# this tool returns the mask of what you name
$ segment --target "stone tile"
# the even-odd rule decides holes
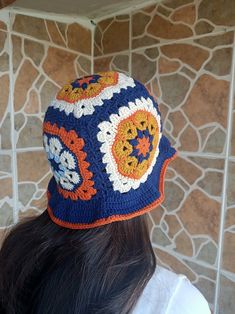
[[[29,99],[27,103],[26,104],[24,109],[25,113],[30,114],[38,114],[40,113],[39,102],[38,95],[36,91],[35,90],[31,90],[29,94]]]
[[[90,55],[91,55],[91,31],[88,29],[76,23],[75,23],[68,25],[67,35],[68,43],[68,47],[76,51]]]
[[[61,46],[65,47],[66,45],[65,41],[58,27],[56,22],[54,21],[46,20],[47,29],[52,42],[60,46]]]
[[[217,0],[214,4],[212,1],[208,0],[202,0],[199,6],[198,11],[198,15],[199,19],[206,19],[210,21],[214,24],[216,25],[233,26],[235,25],[235,8],[234,3],[229,0]],[[223,12],[223,14],[220,13]]]
[[[11,38],[12,42],[13,54],[13,72],[16,72],[23,58],[22,49],[22,38],[20,36],[12,35]]]
[[[7,25],[4,21],[0,20],[0,29],[3,30],[7,30]]]
[[[168,59],[164,57],[160,57],[159,59],[158,66],[158,70],[159,74],[170,73],[174,72],[179,69],[180,65],[181,64],[177,61],[173,61],[169,60]]]
[[[197,185],[203,190],[209,194],[213,196],[220,197],[222,196],[222,191],[223,177],[223,173],[215,170],[207,170],[205,173],[204,177],[197,182]]]
[[[232,52],[232,48],[221,48],[223,49],[218,49],[214,51],[212,57],[209,61],[205,66],[205,69],[219,76],[226,75],[230,74],[231,70]]]
[[[165,199],[163,203],[163,206],[166,208],[167,212],[172,212],[178,209],[185,195],[184,191],[179,185],[172,181],[167,181],[166,180],[164,189],[165,191]]]
[[[78,77],[85,76],[91,74],[92,68],[92,62],[93,62],[91,58],[90,58],[82,55],[77,58],[76,67],[78,75]]]
[[[10,114],[8,111],[0,125],[0,143],[1,149],[11,149],[12,145],[11,140],[11,121]]]
[[[0,96],[1,94],[0,101],[0,125],[6,113],[7,107],[8,107],[9,93],[9,84],[10,80],[9,79],[9,75],[7,74],[3,74],[5,75],[0,76]]]
[[[195,26],[195,31],[197,35],[206,34],[210,33],[214,30],[214,26],[207,22],[207,21],[201,20],[203,21],[198,21],[196,25]]]
[[[11,205],[6,201],[2,201],[0,213],[0,227],[5,227],[9,226],[13,224],[13,210],[12,205]]]
[[[49,169],[49,167],[47,159],[44,151],[26,151],[28,152],[23,152],[17,153],[17,161],[18,177],[18,181],[21,182],[37,182],[41,179],[42,179],[44,175],[48,173]]]
[[[96,27],[95,32],[95,43],[97,48],[95,51],[95,56],[127,50],[129,49],[129,20],[116,20],[115,18],[111,19],[109,19],[99,22]],[[122,34],[122,36],[119,35]]]
[[[112,56],[108,56],[100,57],[94,59],[94,72],[104,71],[108,71],[113,70],[121,72],[128,74],[129,72],[129,58],[128,53],[125,53],[125,52],[121,54],[116,54]]]
[[[178,156],[176,159],[171,162],[171,165],[175,171],[185,179],[190,185],[194,184],[197,179],[202,176],[203,173],[202,170],[193,163],[186,158]]]
[[[132,43],[132,47],[133,49],[140,48],[145,46],[149,46],[157,44],[160,42],[159,40],[148,35],[145,34],[143,35],[142,36],[137,38],[133,38]]]
[[[137,12],[132,15],[132,36],[135,37],[143,34],[148,23],[151,19],[151,17],[143,12]]]
[[[223,269],[235,273],[235,262],[234,264],[235,258],[235,236],[234,229],[235,231],[235,227],[234,225],[229,228],[232,228],[233,226],[233,232],[230,232],[229,230],[224,232],[223,255]]]
[[[21,204],[21,206],[19,208],[20,210],[22,205],[23,210],[24,209],[25,209],[33,197],[34,193],[36,192],[36,188],[35,184],[31,183],[20,183],[18,186],[19,201]]]
[[[41,108],[42,112],[45,112],[50,103],[54,96],[58,93],[59,89],[57,86],[50,81],[46,81],[43,85],[41,89],[40,96],[41,104]]]
[[[162,100],[173,109],[177,107],[185,98],[190,86],[190,81],[184,76],[181,75],[177,73],[173,74],[161,76],[159,80],[162,92]]]
[[[1,54],[4,49],[6,42],[7,37],[7,33],[3,31],[0,31],[0,52]]]
[[[191,4],[190,5],[182,7],[181,9],[181,7],[175,10],[171,16],[171,20],[175,22],[183,22],[190,25],[193,25],[196,19],[196,10],[195,5]]]
[[[235,184],[235,163],[234,161],[230,161],[229,163],[228,170],[228,181],[227,188],[228,186],[227,193],[227,206],[230,206],[235,205],[235,192],[234,188]]]
[[[225,153],[225,149],[226,133],[220,128],[216,128],[209,136],[207,140],[206,144],[203,150],[203,152],[216,153],[220,154]]]
[[[9,54],[6,52],[4,52],[0,57],[0,72],[5,72],[9,70]]]
[[[76,78],[75,65],[75,60],[77,56],[76,54],[58,48],[50,47],[48,49],[47,56],[44,61],[42,66],[44,71],[53,81],[59,85],[63,85],[67,82],[73,80],[75,76]]]
[[[232,314],[234,313],[235,303],[235,297],[234,299],[235,291],[235,276],[231,274],[231,276],[227,275],[229,274],[222,273],[220,279],[220,292],[219,305],[220,313]]]
[[[192,126],[188,125],[187,127],[182,133],[180,137],[180,146],[177,148],[180,149],[182,151],[188,151],[190,152],[199,150],[199,139],[198,135],[196,131]]]
[[[227,108],[228,104],[229,82],[223,80],[219,80],[207,74],[202,74],[198,79],[192,89],[186,101],[183,106],[184,111],[187,115],[191,123],[198,127],[209,123],[216,122],[223,126],[226,130],[227,120]]]
[[[132,53],[132,76],[136,79],[142,82],[142,83],[146,83],[150,81],[155,75],[157,70],[157,62],[155,61],[150,60],[145,56],[143,51],[138,52],[140,53]]]
[[[10,177],[6,177],[8,178],[1,178],[0,181],[1,187],[0,194],[0,198],[2,202],[2,199],[7,198],[12,198],[13,196],[12,182],[12,178]]]
[[[50,41],[50,39],[46,29],[45,20],[40,18],[33,17],[24,15],[16,14],[15,19],[13,25],[13,30],[16,32],[29,35],[29,36],[42,40]]]
[[[179,23],[175,24],[157,14],[155,14],[152,19],[147,28],[147,33],[157,38],[164,39],[176,39],[192,37],[193,33],[190,27],[189,27],[184,24]]]
[[[177,252],[182,254],[186,256],[192,256],[193,254],[193,244],[192,240],[184,230],[182,230],[175,238],[175,243],[176,247],[173,249]]]
[[[165,45],[160,48],[162,53],[169,58],[173,59],[177,58],[178,59],[189,66],[198,71],[202,66],[205,61],[209,58],[209,52],[206,50],[202,48],[190,44],[186,44],[180,43],[179,44],[175,44]],[[197,58],[194,57],[196,54]]]
[[[167,17],[172,13],[172,10],[166,7],[161,5],[160,3],[157,7],[157,12],[158,12],[163,15]]]
[[[14,107],[15,111],[19,111],[24,105],[26,101],[28,91],[36,79],[39,73],[37,68],[28,60],[25,60],[21,66],[17,77],[15,81],[14,94]]]
[[[223,45],[231,45],[233,42],[233,32],[231,31],[229,32],[228,32],[216,35],[212,34],[209,36],[202,37],[198,39],[195,39],[194,42],[206,47],[213,49],[214,48]]]
[[[37,66],[39,66],[44,56],[45,50],[44,45],[41,44],[35,41],[30,40],[26,39],[24,41],[24,49],[25,55],[31,59],[35,64]]]
[[[28,116],[26,122],[26,123],[23,128],[20,132],[18,138],[16,146],[17,148],[36,147],[43,147],[42,134],[42,120],[35,116]]]
[[[3,177],[11,175],[12,168],[11,165],[11,156],[8,154],[0,154],[0,178]]]
[[[193,190],[187,197],[178,214],[181,221],[187,231],[192,235],[201,234],[205,234],[211,237],[214,241],[218,241],[219,224],[220,218],[220,210],[221,204],[218,202],[210,198],[203,192],[197,189]]]

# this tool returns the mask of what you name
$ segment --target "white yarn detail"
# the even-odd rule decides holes
[[[49,144],[49,148],[52,154],[58,156],[59,156],[62,149],[62,146],[60,142],[57,138],[53,137],[51,139],[50,137]]]
[[[74,103],[69,103],[63,100],[59,100],[55,97],[52,101],[50,105],[51,107],[59,109],[60,111],[64,111],[68,116],[72,112],[76,118],[79,118],[84,115],[92,115],[95,110],[96,105],[97,106],[102,106],[104,101],[112,98],[114,93],[119,93],[121,89],[126,89],[129,87],[134,87],[135,85],[133,78],[129,77],[122,73],[118,73],[118,81],[116,85],[114,86],[108,86],[103,89],[100,93],[99,95],[92,97],[88,99],[83,99],[78,101]]]
[[[73,156],[68,151],[64,151],[60,156],[60,163],[66,168],[71,169],[75,169],[75,161]]]
[[[61,153],[61,152],[63,148],[61,142],[55,137],[51,137],[49,140],[49,146],[48,143],[48,138],[46,134],[44,134],[43,139],[45,150],[47,154],[48,158],[49,161],[53,159],[58,165],[60,169],[59,171],[55,170],[52,165],[52,171],[57,184],[60,184],[65,189],[69,190],[73,190],[76,184],[78,184],[81,180],[79,174],[75,171],[72,170],[76,169],[76,163],[74,157],[70,152],[65,150]]]
[[[104,121],[99,124],[98,127],[100,130],[97,134],[98,141],[102,143],[100,151],[104,154],[102,160],[105,165],[106,163],[106,171],[109,175],[109,178],[113,185],[113,189],[121,192],[122,193],[128,192],[131,188],[136,189],[140,186],[140,184],[145,182],[151,173],[156,162],[157,158],[159,154],[159,143],[162,136],[161,129],[161,120],[160,116],[151,99],[147,98],[141,97],[141,99],[136,99],[135,102],[129,102],[128,106],[124,106],[119,108],[118,114],[111,114],[109,118],[110,121]],[[118,125],[121,121],[127,118],[139,110],[145,110],[151,113],[155,118],[158,124],[159,132],[159,137],[157,147],[151,164],[147,170],[144,174],[140,179],[134,179],[127,177],[123,176],[118,170],[117,165],[112,153],[112,146],[114,142],[117,131]]]

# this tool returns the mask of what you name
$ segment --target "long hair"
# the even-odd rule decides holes
[[[149,237],[146,214],[128,220],[112,223],[96,228],[81,230],[72,230],[61,227],[52,222],[45,210],[40,216],[28,219],[15,225],[3,242],[0,252],[0,313],[5,314],[108,314],[124,314],[131,313],[142,292],[153,274],[156,266],[156,260]]]

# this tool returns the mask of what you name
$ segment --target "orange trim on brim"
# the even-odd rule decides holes
[[[143,208],[135,212],[127,214],[119,215],[115,215],[105,218],[100,219],[96,221],[93,223],[84,223],[86,224],[80,223],[79,224],[69,223],[65,222],[57,218],[53,215],[52,209],[51,209],[48,204],[47,210],[51,219],[57,224],[63,227],[71,229],[87,229],[96,227],[111,223],[112,222],[126,220],[130,219],[143,214],[151,210],[158,205],[164,200],[164,179],[167,167],[169,163],[177,157],[179,151],[175,151],[177,152],[170,158],[166,160],[165,161],[162,168],[160,176],[160,183],[159,185],[160,197],[150,204]],[[48,191],[48,200],[50,196],[49,192]]]

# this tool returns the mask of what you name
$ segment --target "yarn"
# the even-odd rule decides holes
[[[157,102],[143,84],[124,74],[113,71],[108,72],[100,72],[92,75],[79,78],[64,85],[48,106],[43,123],[43,144],[53,175],[47,188],[48,204],[47,209],[51,218],[55,223],[67,228],[76,229],[92,228],[116,221],[128,219],[144,213],[163,201],[164,197],[164,177],[167,166],[177,155],[176,149],[172,147],[168,139],[162,133],[163,127],[160,113]]]

